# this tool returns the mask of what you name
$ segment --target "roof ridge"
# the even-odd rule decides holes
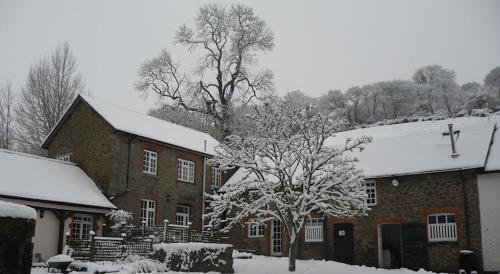
[[[380,129],[384,127],[393,127],[396,131],[396,127],[403,125],[407,126],[411,125],[415,123],[428,122],[442,122],[448,120],[455,119],[451,118],[437,121],[420,121],[407,123],[387,125],[383,125],[371,127],[359,128],[343,131],[338,132],[334,133],[334,136],[340,134],[347,135],[351,132],[360,131],[368,131],[372,129]],[[387,136],[376,138],[377,139],[387,139],[398,138],[402,137],[423,135],[437,133],[443,129],[435,128],[431,128],[426,130],[418,131],[411,131],[404,134],[392,136]],[[480,123],[472,124],[468,124],[456,125],[455,123],[451,123],[459,129],[474,128],[474,127],[495,126],[496,122],[488,119]],[[444,124],[439,124],[439,126],[444,126]],[[369,133],[368,133],[364,134],[369,136]]]
[[[72,162],[64,161],[47,157],[31,154],[22,152],[5,149],[1,149],[0,147],[0,152],[10,154],[26,157],[28,157],[36,159],[49,161],[58,163],[63,164],[71,165],[73,166],[77,166],[77,164]]]
[[[103,99],[92,96],[85,95],[79,94],[80,97],[90,104],[87,99],[95,100],[100,102],[105,103],[124,110],[153,119],[166,123],[172,124],[186,129],[207,135],[210,137],[215,139],[214,137],[209,134],[205,132],[188,127],[180,124],[155,117],[148,114],[142,113],[135,110],[133,110],[122,105],[116,104]]]

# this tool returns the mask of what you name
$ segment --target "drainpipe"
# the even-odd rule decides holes
[[[468,206],[467,195],[466,186],[465,177],[463,174],[463,172],[460,172],[460,177],[462,185],[463,198],[464,208],[464,219],[466,227],[466,249],[470,249],[470,228],[468,210]]]
[[[205,198],[206,180],[206,158],[204,155],[203,160],[203,170],[202,189],[202,218],[201,216],[202,231],[205,229],[204,226],[205,205]]]
[[[127,163],[126,183],[125,188],[125,192],[126,194],[129,190],[129,186],[130,168],[131,150],[131,143],[133,139],[133,137],[130,137],[128,143]]]

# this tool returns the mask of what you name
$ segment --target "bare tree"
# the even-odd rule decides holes
[[[12,149],[14,144],[14,115],[13,117],[14,112],[15,96],[13,93],[11,83],[7,82],[0,86],[0,148],[7,149]]]
[[[72,53],[68,43],[64,43],[58,47],[51,55],[43,58],[36,64],[31,67],[26,83],[22,90],[16,112],[17,116],[16,119],[19,126],[19,134],[18,134],[20,149],[32,153],[43,154],[40,145],[56,124],[76,95],[85,88],[80,75],[77,71],[77,61]]]
[[[173,108],[179,108],[208,115],[213,119],[222,136],[225,137],[231,134],[232,109],[235,102],[245,104],[257,98],[266,97],[273,88],[273,73],[269,70],[257,72],[251,70],[257,60],[256,55],[260,52],[266,52],[274,48],[274,36],[264,20],[257,16],[251,8],[240,4],[233,5],[228,7],[216,4],[209,4],[201,7],[195,21],[194,28],[183,25],[179,27],[175,39],[177,43],[185,47],[192,52],[199,50],[201,57],[192,73],[183,73],[180,69],[180,64],[175,62],[171,56],[166,50],[162,50],[158,56],[144,63],[138,71],[139,79],[136,88],[143,92],[152,91],[168,99],[168,105]]]

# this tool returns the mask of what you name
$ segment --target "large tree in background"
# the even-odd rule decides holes
[[[496,89],[498,98],[500,98],[500,66],[491,70],[485,78],[484,81],[484,86],[492,89]]]
[[[355,140],[340,141],[337,147],[327,145],[326,139],[331,138],[335,132],[346,128],[348,121],[335,115],[325,115],[315,106],[298,106],[283,101],[271,103],[259,109],[258,114],[252,117],[256,125],[254,131],[246,137],[231,135],[216,150],[216,155],[213,162],[219,165],[223,169],[239,168],[242,175],[240,180],[225,184],[218,193],[210,195],[211,201],[207,215],[211,224],[229,231],[231,227],[254,218],[253,222],[264,222],[270,220],[278,220],[284,225],[289,245],[289,270],[294,272],[298,238],[305,225],[307,219],[314,214],[320,214],[326,217],[345,217],[365,214],[367,209],[365,202],[366,194],[363,184],[363,175],[355,165],[356,159],[348,154],[349,151],[363,148],[370,139],[366,136]]]
[[[167,99],[168,105],[173,108],[179,108],[207,115],[212,118],[222,137],[229,136],[232,130],[231,124],[233,107],[235,103],[246,104],[256,98],[266,97],[273,89],[273,75],[270,70],[256,71],[253,68],[257,61],[257,54],[269,51],[274,47],[274,36],[264,20],[257,16],[251,8],[240,4],[232,5],[228,7],[217,4],[209,4],[201,7],[195,21],[194,28],[183,25],[179,27],[175,39],[176,43],[186,47],[189,51],[199,53],[201,56],[194,69],[182,71],[179,63],[175,62],[171,56],[166,50],[162,50],[158,56],[144,63],[139,70],[139,80],[136,86],[138,90],[143,92],[152,91]]]
[[[81,77],[77,69],[77,61],[72,53],[68,43],[64,43],[56,48],[52,54],[43,58],[36,64],[31,67],[25,85],[22,89],[16,111],[16,119],[18,126],[19,149],[25,151],[39,154],[43,154],[40,145],[56,124],[74,98],[78,93],[83,91],[84,87]]]
[[[420,85],[422,89],[419,89],[420,95],[419,93],[420,100],[424,102],[421,106],[425,106],[430,113],[434,114],[439,106],[441,99],[449,115],[455,111],[453,108],[453,100],[457,97],[458,86],[456,82],[456,73],[452,70],[446,69],[439,65],[429,65],[418,69],[414,74],[413,77],[414,82]]]
[[[0,148],[5,149],[13,149],[14,143],[14,113],[15,95],[13,94],[12,87],[10,81],[0,85]]]

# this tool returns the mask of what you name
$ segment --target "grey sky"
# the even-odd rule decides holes
[[[261,68],[271,67],[275,75],[275,83],[279,94],[298,89],[311,96],[318,96],[330,89],[345,89],[354,85],[361,85],[377,81],[397,79],[408,79],[418,67],[430,64],[440,64],[457,72],[459,82],[482,81],[485,75],[494,67],[500,65],[500,1],[431,1],[275,1],[244,1],[267,21],[276,36],[276,46],[273,51],[262,57],[259,64]],[[0,0],[0,81],[11,80],[16,91],[23,85],[30,66],[44,55],[49,53],[61,42],[68,41],[79,61],[79,67],[87,87],[94,96],[144,112],[152,103],[152,98],[147,102],[142,101],[133,87],[138,67],[143,61],[156,55],[161,48],[167,48],[184,67],[189,67],[194,57],[172,43],[176,28],[183,23],[191,23],[201,3],[197,1],[129,1],[120,0],[106,1],[40,1]]]

